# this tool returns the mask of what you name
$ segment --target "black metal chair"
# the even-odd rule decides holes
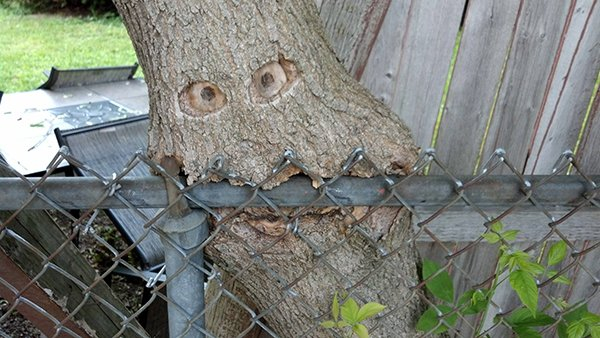
[[[47,81],[37,89],[53,89],[78,86],[101,83],[131,80],[135,74],[138,68],[138,64],[136,63],[131,66],[98,67],[94,68],[68,69],[59,69],[52,67],[50,72],[49,72]]]
[[[93,169],[104,177],[109,177],[123,169],[136,151],[145,147],[148,123],[148,115],[144,115],[117,121],[64,131],[56,129],[55,133],[59,144],[68,146],[73,156]],[[125,209],[106,210],[107,214],[130,245],[142,237],[146,231],[143,226],[146,220],[133,210]],[[164,257],[160,237],[151,231],[135,248],[143,265],[143,269],[151,271],[162,265]],[[145,166],[139,164],[127,175],[145,176],[150,175],[149,169]],[[77,176],[90,176],[90,173],[75,167],[73,170]],[[157,210],[142,209],[141,212],[149,218],[153,217]]]
[[[69,130],[55,130],[55,134],[60,146],[68,146],[73,157],[84,163],[98,173],[105,177],[110,177],[124,168],[137,150],[145,148],[147,143],[148,115],[143,115],[115,121]],[[158,282],[164,282],[164,275],[158,273],[164,265],[163,247],[159,236],[155,233],[144,229],[145,219],[136,212],[129,209],[110,209],[104,211],[129,245],[144,237],[134,248],[141,262],[141,272],[144,276],[144,280],[154,279]],[[151,306],[141,319],[142,325],[147,329],[151,329],[158,336],[165,336],[166,304],[160,302],[159,306]],[[119,266],[113,271],[123,276],[131,278],[135,281],[140,281],[139,271],[132,271],[125,267]],[[146,176],[151,174],[148,167],[143,165],[138,165],[127,174],[129,175]],[[140,209],[148,220],[159,211],[155,209]],[[91,176],[91,174],[74,166],[73,171],[76,176]],[[143,304],[150,299],[150,289],[145,286],[142,300]]]

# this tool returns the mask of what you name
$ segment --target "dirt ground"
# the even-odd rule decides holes
[[[42,337],[41,333],[28,321],[24,318],[18,313],[13,311],[8,317],[0,322],[0,338],[13,337]],[[10,305],[6,300],[0,298],[0,317],[4,316],[9,309]]]

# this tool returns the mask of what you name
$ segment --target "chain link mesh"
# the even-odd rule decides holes
[[[461,179],[449,171],[432,150],[425,150],[410,175],[399,181],[375,166],[363,149],[354,150],[334,178],[319,177],[291,151],[286,151],[264,181],[253,182],[235,174],[234,168],[227,168],[223,157],[216,157],[209,162],[199,181],[187,187],[140,152],[135,154],[124,169],[107,178],[70,155],[64,147],[50,164],[48,174],[65,162],[102,182],[104,189],[96,204],[85,210],[73,210],[52,200],[44,190],[49,174],[36,181],[11,171],[30,186],[30,196],[18,210],[0,212],[0,248],[29,278],[25,281],[16,281],[10,266],[0,270],[0,330],[1,336],[8,336],[11,325],[21,313],[40,329],[44,320],[50,324],[45,336],[149,337],[149,327],[165,319],[164,308],[169,306],[169,325],[179,325],[181,335],[220,336],[213,330],[219,317],[214,315],[227,306],[226,316],[235,316],[235,336],[242,337],[259,329],[267,336],[279,337],[278,328],[293,323],[274,324],[273,318],[291,318],[302,323],[295,336],[342,336],[342,331],[323,328],[320,324],[332,316],[330,305],[336,290],[361,304],[380,302],[386,306],[384,311],[365,322],[372,336],[386,335],[385,325],[411,304],[422,303],[437,313],[438,325],[421,334],[428,337],[447,325],[452,336],[506,336],[515,330],[514,314],[525,308],[510,284],[507,267],[497,264],[500,246],[507,252],[526,252],[542,265],[549,260],[549,248],[558,241],[564,241],[569,255],[536,281],[539,292],[538,308],[553,320],[539,329],[551,337],[583,303],[591,313],[600,311],[598,253],[599,240],[581,238],[571,239],[565,222],[584,209],[600,210],[597,184],[579,168],[570,151],[562,154],[550,174],[533,184],[513,166],[502,150],[496,151],[477,176]],[[163,177],[179,192],[167,207],[150,212],[138,208],[120,190],[120,181],[138,166],[146,166]],[[434,166],[453,182],[455,195],[452,201],[432,211],[409,204],[399,191],[401,187]],[[358,165],[372,167],[387,183],[379,203],[364,207],[355,207],[333,192],[331,186]],[[494,174],[498,167],[508,168],[520,183],[521,198],[501,211],[498,206],[481,205],[466,193],[474,184]],[[294,207],[268,197],[263,190],[291,165],[311,179],[319,196],[305,205]],[[485,312],[470,315],[464,311],[467,303],[455,302],[449,306],[428,296],[427,283],[447,271],[454,284],[454,297],[469,289],[496,289]],[[568,172],[583,178],[588,188],[569,210],[549,208],[537,200],[536,191]],[[213,208],[190,191],[215,179],[251,187],[252,195],[234,207]],[[182,199],[198,207],[206,216],[210,231],[205,238],[195,242],[184,239],[168,225]],[[107,197],[116,198],[145,223],[139,237],[123,240],[99,206]],[[461,202],[480,217],[467,226],[481,233],[475,239],[448,241],[439,236],[446,219],[453,206]],[[138,245],[155,236],[180,259],[175,269],[167,257],[167,265],[147,266],[139,256]],[[402,273],[398,259],[416,246],[422,257],[437,262],[440,268],[425,279]],[[394,214],[392,221],[412,216],[414,230],[398,240],[389,240],[371,227],[382,215]],[[502,236],[497,225],[502,224],[504,229],[515,229],[511,217],[519,213],[522,208],[539,231],[532,237],[510,240]],[[346,226],[337,238],[327,238],[314,226],[327,227],[318,218],[342,217]],[[204,306],[190,308],[165,290],[170,288],[194,303],[198,288],[206,291]],[[348,255],[349,248],[366,254],[355,257],[370,260],[349,268],[340,257]],[[306,257],[292,257],[290,238],[309,250]],[[50,311],[46,299],[32,292],[38,286],[62,311]],[[306,294],[310,284],[319,283],[318,288],[329,297],[321,300],[314,294]],[[28,206],[39,199],[47,203],[49,211],[28,210]],[[190,282],[182,282],[183,276],[195,276],[201,278]],[[257,291],[259,300],[249,297],[250,289]],[[320,207],[322,200],[328,200],[334,207]],[[254,201],[261,201],[266,207],[250,207]],[[386,207],[392,199],[403,207]],[[207,260],[198,259],[203,252]],[[496,234],[498,241],[489,243]]]

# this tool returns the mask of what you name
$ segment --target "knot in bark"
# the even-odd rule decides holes
[[[215,112],[222,108],[227,102],[227,98],[220,88],[214,84],[206,81],[198,81],[190,84],[184,88],[179,97],[180,101],[180,106],[183,112],[193,116],[202,116],[206,114]]]

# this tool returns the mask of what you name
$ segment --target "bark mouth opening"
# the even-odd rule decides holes
[[[249,88],[252,101],[258,103],[266,103],[274,100],[289,91],[298,78],[298,73],[293,62],[285,59],[281,54],[278,61],[269,62],[263,65],[254,72],[252,76],[252,80]]]
[[[203,116],[209,113],[213,113],[219,110],[227,103],[227,99],[225,95],[218,86],[210,82],[204,81],[190,83],[183,89],[179,96],[180,108],[185,113],[192,116]]]

